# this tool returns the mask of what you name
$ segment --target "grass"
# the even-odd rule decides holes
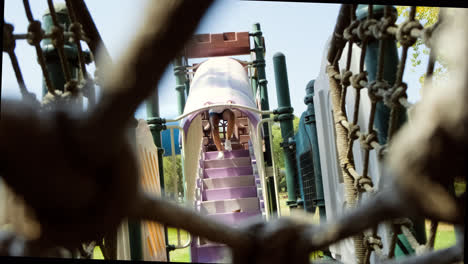
[[[444,223],[439,223],[438,229],[435,240],[434,248],[435,250],[447,248],[454,245],[456,241],[454,229],[453,225],[451,225]],[[290,215],[290,209],[286,206],[287,197],[287,193],[285,192],[279,194],[280,198],[280,210],[282,216]],[[429,237],[430,227],[430,223],[428,220],[426,223],[426,231],[427,237]],[[318,224],[318,217],[317,210],[313,217],[317,219]],[[465,186],[459,188],[465,190]]]
[[[456,239],[453,225],[448,224],[444,223],[439,223],[435,239],[434,248],[435,250],[447,248],[451,246],[455,245]],[[426,221],[426,236],[429,237],[430,223],[429,221]]]
[[[190,262],[190,247],[187,248],[179,249],[170,252],[170,261],[173,262]],[[169,243],[172,244],[177,244],[177,232],[175,228],[168,228],[168,235]],[[181,230],[180,234],[181,240],[181,244],[183,244],[187,241],[188,237],[188,233],[186,231],[182,230]]]
[[[94,249],[93,254],[93,259],[97,259],[102,260],[104,259],[104,257],[101,250],[100,251],[100,247],[96,246]]]

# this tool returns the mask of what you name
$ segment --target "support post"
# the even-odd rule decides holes
[[[155,89],[154,93],[146,100],[146,109],[148,120],[147,120],[153,139],[153,141],[157,148],[158,152],[158,161],[159,175],[160,181],[161,195],[164,196],[165,194],[164,176],[163,161],[163,151],[161,139],[161,131],[165,129],[164,120],[159,117],[160,114],[159,109],[159,104],[158,89]],[[169,251],[168,230],[166,225],[164,225],[165,234],[164,234],[166,246],[166,257],[169,262]]]
[[[316,124],[315,112],[313,99],[314,93],[314,84],[315,80],[311,80],[306,87],[306,96],[304,102],[307,106],[307,114],[304,119],[304,123],[310,126],[311,133],[310,138],[312,149],[313,166],[315,183],[316,193],[316,197],[314,203],[319,208],[320,223],[326,222],[326,215],[323,186],[322,179],[320,159],[318,140]]]
[[[283,53],[277,52],[273,57],[274,70],[278,103],[278,109],[274,111],[279,115],[275,117],[275,121],[280,121],[281,133],[283,140],[281,144],[284,150],[284,155],[286,176],[286,180],[288,195],[287,205],[291,207],[297,207],[296,183],[297,167],[294,159],[295,155],[294,133],[293,118],[294,120],[293,109],[291,106],[289,89],[286,65],[285,57]]]
[[[184,60],[182,56],[179,56],[174,59],[173,66],[173,68],[174,74],[176,78],[176,87],[178,103],[178,115],[182,115],[183,114],[186,101],[186,92],[188,96],[188,93],[189,87],[185,72],[186,67],[184,65]],[[182,179],[184,183],[185,181],[185,176],[183,172],[182,173]],[[183,154],[181,157],[182,168],[184,163],[183,156]],[[184,188],[184,197],[186,193],[185,184],[183,184]]]
[[[49,74],[49,77],[55,90],[64,91],[65,83],[66,85],[65,75],[63,71],[58,51],[54,46],[51,39],[44,39],[41,43],[43,53],[47,70]],[[75,44],[64,38],[64,51],[69,67],[71,75],[71,78],[76,80],[79,72],[78,50]],[[63,26],[63,30],[66,31],[70,27],[71,23],[67,8],[65,4],[58,3],[54,5],[54,7],[57,17],[58,22]],[[54,25],[50,11],[47,9],[43,15],[42,20],[43,27],[46,34],[50,34]],[[79,94],[73,102],[78,106],[78,109],[83,110],[83,96]],[[42,84],[43,88],[42,93],[44,97],[48,91],[45,81],[44,79]]]
[[[253,75],[251,78],[252,93],[254,97],[255,102],[256,100],[257,90],[258,84],[258,80],[256,75]]]
[[[164,181],[164,177],[163,162],[162,158],[164,149],[162,147],[161,135],[161,131],[165,129],[164,120],[159,117],[160,114],[159,109],[159,104],[158,91],[156,88],[154,92],[146,101],[146,105],[147,121],[150,128],[151,134],[152,132],[153,141],[156,146],[158,150],[158,161],[159,169],[160,185],[163,196],[165,191]]]
[[[178,104],[178,114],[180,115],[183,113],[185,105],[186,99],[186,83],[185,70],[185,66],[183,66],[183,58],[180,56],[176,58],[175,57],[173,65],[174,74],[176,78],[176,85]]]
[[[384,54],[383,52],[384,66],[383,78],[391,87],[395,82],[399,59],[397,49],[396,40],[389,38],[383,40]],[[390,108],[385,105],[382,101],[379,101],[376,106],[375,123],[374,121],[375,126],[378,131],[378,142],[383,145],[387,143],[388,135],[388,125],[390,114]],[[365,59],[365,64],[368,74],[367,78],[369,83],[377,79],[377,69],[379,53],[379,40],[372,39],[367,45],[367,49]],[[413,223],[415,236],[419,243],[426,243],[426,238],[424,219],[411,219]],[[368,5],[358,5],[356,12],[356,16],[358,20],[363,20],[368,18]],[[383,18],[385,6],[383,5],[373,5],[373,18],[377,20]],[[407,120],[406,110],[402,106],[398,112],[398,118],[397,129],[401,127]],[[392,12],[396,12],[396,8],[392,7]]]
[[[265,70],[265,61],[264,57],[265,49],[265,45],[260,25],[258,22],[253,25],[253,31],[249,35],[253,37],[254,42],[254,46],[255,58],[253,65],[257,70],[258,84],[258,89],[260,89],[261,110],[269,110],[269,103],[268,96],[266,75]],[[263,126],[265,147],[264,158],[265,163],[266,167],[272,167],[272,157],[271,152],[270,139],[268,134],[269,128],[268,130],[269,125],[267,121]],[[270,198],[270,214],[276,214],[277,210],[276,203],[272,203],[272,201]],[[273,184],[268,184],[268,190],[263,190],[271,193],[275,193],[275,189]],[[268,176],[267,182],[272,182],[275,184],[270,178],[274,178],[272,176]],[[270,117],[267,115],[262,115],[263,120]],[[271,195],[275,197],[277,195]]]
[[[188,96],[190,87],[190,83],[185,73],[187,61],[181,56],[179,56],[174,59],[173,64],[173,69],[176,80],[177,103],[178,105],[178,115],[182,115],[184,111],[186,100],[186,96]],[[169,259],[169,252],[176,249],[173,245],[169,245],[168,241],[166,240],[168,261]],[[182,169],[184,166],[184,158],[181,152],[181,161]],[[184,197],[186,197],[186,185],[182,184],[183,187]],[[185,178],[184,170],[182,170],[182,180],[184,184]],[[167,240],[167,227],[166,229],[166,238]],[[178,197],[178,194],[175,195]]]

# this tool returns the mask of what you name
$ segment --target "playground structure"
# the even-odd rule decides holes
[[[257,243],[257,251],[251,252],[242,247],[249,243],[247,238],[255,230],[229,229],[240,218],[261,214],[262,207],[267,220],[278,212],[275,184],[275,170],[272,163],[268,123],[280,120],[285,154],[289,207],[303,207],[308,213],[318,206],[324,230],[318,231],[308,226],[292,231],[288,229],[296,226],[297,222],[270,222],[266,226],[278,225],[270,234],[292,233],[306,243],[304,252],[293,254],[290,258],[304,262],[305,253],[330,246],[330,258],[347,263],[351,258],[359,263],[377,262],[381,259],[396,257],[398,261],[405,252],[418,255],[413,259],[433,258],[448,261],[460,259],[459,247],[463,240],[447,251],[425,253],[433,244],[434,229],[427,240],[418,230],[418,221],[426,215],[435,222],[442,220],[464,226],[459,206],[464,203],[464,196],[459,197],[428,188],[436,194],[435,198],[445,199],[444,209],[436,204],[430,209],[424,206],[423,197],[406,193],[410,190],[417,193],[410,176],[405,182],[401,180],[405,171],[398,171],[395,190],[402,198],[395,198],[385,191],[388,186],[381,156],[388,156],[386,142],[405,121],[403,106],[409,106],[403,95],[405,87],[402,78],[406,54],[399,61],[393,36],[397,31],[405,53],[415,38],[411,34],[420,37],[424,32],[414,21],[414,8],[408,20],[414,25],[408,28],[395,26],[392,8],[377,6],[368,9],[344,4],[341,10],[334,33],[322,62],[322,71],[314,82],[309,83],[305,102],[310,106],[301,119],[300,132],[293,141],[292,128],[292,109],[290,105],[284,54],[274,55],[276,84],[279,95],[278,110],[269,110],[264,67],[264,41],[258,24],[254,25],[254,32],[216,34],[198,36],[201,44],[185,50],[185,58],[179,54],[174,61],[179,103],[179,117],[174,120],[160,119],[153,97],[150,101],[148,127],[140,121],[135,143],[141,143],[140,153],[151,153],[147,156],[140,154],[141,167],[152,168],[143,170],[142,185],[158,195],[163,184],[161,169],[161,141],[159,133],[166,122],[183,120],[180,129],[184,167],[185,199],[206,217],[190,215],[198,225],[182,223],[173,217],[145,217],[194,232],[190,243],[192,260],[211,262],[223,257],[219,251],[221,246],[210,241],[226,244],[233,249],[234,261],[241,262],[245,257],[268,258]],[[248,41],[252,36],[254,59],[246,63],[228,60],[242,70],[228,72],[243,72],[242,64],[249,69],[245,75],[252,86],[243,86],[249,95],[251,102],[214,102],[210,105],[190,100],[195,83],[190,83],[187,60],[191,56],[211,57],[250,54],[252,47],[236,47],[231,50],[220,44]],[[130,220],[120,231],[117,258],[165,260],[168,256],[160,252],[170,245],[161,240],[162,227],[151,223],[140,224]],[[212,160],[210,138],[206,134],[206,109],[222,106],[234,109],[242,127],[236,137],[239,150],[234,150],[221,161]],[[52,86],[65,87],[63,98],[73,101],[74,92],[70,85],[73,74],[60,75],[63,81],[45,79],[45,85],[53,95]],[[411,217],[388,225],[383,224],[364,235],[364,230],[386,219],[386,212],[389,218]],[[91,80],[85,69],[81,48],[77,44],[79,68],[82,80]],[[45,96],[44,105],[50,106],[51,102],[62,103],[61,99],[53,96]],[[20,82],[25,101],[30,102],[34,100]],[[203,71],[203,63],[198,67],[191,68],[195,82],[198,70]],[[350,83],[356,89],[357,93],[345,92]],[[383,202],[397,199],[396,208]],[[352,142],[360,137],[363,149]],[[229,225],[216,225],[213,218],[220,220]],[[154,145],[147,141],[151,129]],[[223,212],[216,211],[219,203],[225,207]],[[343,74],[337,71],[341,65],[346,65]],[[436,176],[429,174],[433,182],[441,181]],[[176,212],[189,214],[182,210],[168,207]],[[456,124],[466,116],[451,120]],[[343,224],[336,226],[326,226],[330,222]],[[369,131],[361,132],[358,127],[367,127]],[[208,37],[222,41],[204,41]],[[65,55],[57,47],[60,59]],[[353,120],[346,115],[353,112]],[[409,151],[400,146],[400,152]],[[466,154],[462,149],[455,153]],[[7,50],[12,58],[13,50]],[[459,142],[467,142],[453,136]],[[352,235],[351,239],[339,241]],[[370,221],[361,221],[365,216]],[[243,167],[233,169],[227,166]],[[412,204],[407,198],[414,198]]]

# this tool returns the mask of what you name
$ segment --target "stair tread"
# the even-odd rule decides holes
[[[233,187],[237,187],[254,186],[256,185],[255,181],[255,177],[252,175],[243,175],[239,176],[233,176],[221,178],[209,178],[203,179],[203,185],[206,190],[210,190],[222,188]]]
[[[228,167],[226,168],[205,168],[205,170],[218,170],[223,169],[232,168],[232,167]],[[251,168],[250,164],[248,167],[247,165],[245,166],[233,167],[235,168]]]
[[[256,212],[260,210],[260,203],[258,197],[248,197],[246,198],[233,198],[222,200],[202,201],[199,208],[200,212],[204,214],[226,213],[233,212],[240,210],[243,212]]]
[[[250,157],[231,157],[233,158],[215,159],[206,160],[205,159],[204,164],[205,169],[212,168],[232,168],[251,166],[251,162]]]
[[[204,190],[202,191],[207,191],[214,192],[230,190],[237,189],[252,189],[250,188],[259,189],[254,185],[250,185],[252,186],[245,186],[229,187],[222,188],[210,189]]]
[[[221,248],[229,247],[227,245],[223,244],[221,244],[209,241],[204,244],[197,244],[196,247],[199,248],[218,247]]]

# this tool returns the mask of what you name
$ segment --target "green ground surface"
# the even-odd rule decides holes
[[[189,248],[185,248],[183,249],[177,249],[173,251],[170,252],[170,258],[171,262],[190,262],[190,257]],[[168,233],[169,237],[169,243],[172,244],[177,244],[177,233],[176,229],[172,228],[169,228]],[[188,237],[188,233],[183,230],[181,230],[181,235],[180,233],[181,240],[181,244],[183,244],[187,241]]]
[[[441,223],[439,226],[435,241],[435,249],[441,249],[449,247],[455,244],[455,235],[454,231],[453,226]],[[190,262],[189,248],[184,249],[179,249],[175,250],[170,253],[170,260],[173,262]],[[282,216],[286,216],[290,214],[290,210],[286,205],[287,197],[287,193],[280,193],[280,208]],[[169,237],[169,241],[172,245],[177,243],[177,234],[176,229],[170,227],[168,231]],[[94,251],[94,259],[103,259],[103,257],[99,247],[96,247]],[[186,241],[188,236],[186,232],[182,230],[181,233],[181,241],[182,245]],[[427,235],[429,235],[429,225],[427,222],[426,229]],[[313,217],[317,219],[318,223],[318,214],[315,214]]]
[[[443,249],[455,245],[456,240],[454,231],[453,226],[445,224],[439,224],[438,232],[437,232],[435,240],[434,249]],[[429,228],[430,227],[426,226],[426,232],[428,238],[429,236]]]

